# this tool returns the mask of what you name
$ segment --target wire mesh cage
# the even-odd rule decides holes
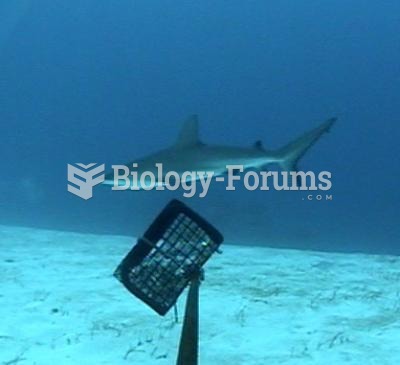
[[[193,276],[198,274],[204,264],[219,247],[223,240],[222,235],[204,219],[181,202],[173,199],[164,209],[147,230],[117,268],[114,274],[124,285],[129,291],[147,304],[161,315],[165,315],[174,304]]]

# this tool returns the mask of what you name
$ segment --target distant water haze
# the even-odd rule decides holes
[[[22,19],[26,16],[31,6],[31,0],[2,0],[0,3],[0,52],[4,45],[8,42],[10,37],[20,23]]]
[[[181,1],[174,2],[74,0],[0,0],[0,153],[2,172],[0,182],[0,224],[29,226],[82,232],[135,235],[141,235],[170,198],[182,199],[216,226],[231,243],[332,251],[400,254],[400,240],[398,183],[400,176],[399,112],[400,94],[399,1],[293,1],[273,2],[258,0],[249,2]],[[191,114],[199,114],[200,139],[203,143],[249,148],[259,139],[267,150],[277,149],[328,118],[339,117],[333,129],[305,155],[299,165],[301,171],[332,172],[332,200],[309,201],[303,192],[249,191],[239,184],[236,191],[226,191],[222,185],[212,184],[206,197],[182,198],[183,190],[144,192],[124,191],[114,192],[104,186],[95,186],[93,199],[85,202],[67,191],[67,165],[73,163],[104,163],[108,171],[114,165],[135,161],[173,144],[185,118]]]

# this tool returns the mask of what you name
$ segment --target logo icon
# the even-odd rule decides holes
[[[105,164],[98,165],[98,167],[96,163],[91,163],[86,165],[81,163],[77,163],[74,165],[68,164],[68,191],[73,194],[83,199],[87,200],[93,197],[93,187],[103,182],[105,178],[104,176]]]

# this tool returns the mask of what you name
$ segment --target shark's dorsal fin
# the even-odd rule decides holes
[[[264,148],[261,140],[257,140],[254,144],[253,147],[258,150],[261,151],[265,151],[265,149]]]
[[[197,115],[191,115],[184,123],[177,140],[175,144],[176,147],[184,147],[201,144],[200,143],[198,129],[198,119]]]

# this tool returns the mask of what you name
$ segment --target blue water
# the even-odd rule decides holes
[[[338,116],[338,124],[305,155],[300,165],[303,170],[327,170],[333,172],[333,201],[302,201],[304,195],[291,192],[249,192],[242,188],[232,193],[216,185],[206,198],[185,199],[186,203],[204,215],[224,233],[228,241],[247,244],[333,251],[400,254],[399,237],[400,195],[398,189],[400,174],[399,160],[400,52],[400,3],[396,1],[375,2],[371,1],[250,1],[189,1],[22,0],[0,5],[0,104],[2,173],[1,178],[0,223],[90,232],[136,235],[143,231],[157,212],[173,197],[181,198],[182,192],[113,192],[97,186],[92,200],[84,201],[66,191],[67,162],[124,164],[172,143],[187,115],[198,113],[201,123],[201,137],[204,142],[249,146],[260,138],[268,148],[278,148],[329,117]]]

